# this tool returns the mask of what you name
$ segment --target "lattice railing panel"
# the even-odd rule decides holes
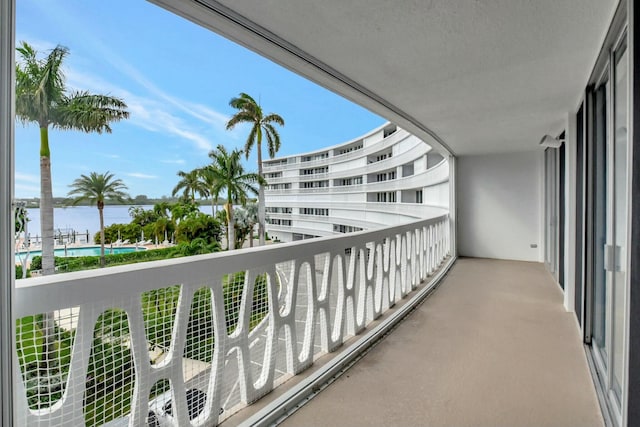
[[[271,391],[274,387],[308,368],[321,356],[340,347],[347,339],[359,333],[427,279],[449,254],[449,222],[445,216],[386,229],[217,254],[21,280],[16,290],[18,382],[15,388],[20,405],[20,425],[148,425],[213,426]]]

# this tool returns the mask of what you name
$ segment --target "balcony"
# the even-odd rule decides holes
[[[564,311],[560,289],[540,263],[471,259],[459,259],[429,298],[420,305],[445,270],[437,267],[450,265],[447,215],[396,227],[270,247],[30,279],[17,282],[17,317],[23,328],[36,324],[35,315],[49,313],[56,334],[68,336],[68,359],[56,352],[57,362],[68,366],[59,374],[57,394],[47,395],[44,375],[36,383],[23,362],[15,387],[24,423],[46,425],[91,422],[85,401],[101,387],[125,389],[126,403],[116,401],[122,394],[107,394],[116,410],[103,420],[110,426],[143,425],[152,410],[158,411],[158,399],[175,402],[171,414],[155,414],[169,425],[187,425],[192,409],[187,390],[202,389],[206,397],[191,422],[196,425],[271,423],[310,395],[318,395],[286,420],[285,425],[374,425],[379,424],[408,425],[602,425],[602,418],[573,315]],[[102,384],[88,373],[97,358],[97,339],[122,344],[130,356],[109,359],[114,372],[127,365],[127,373],[116,386],[103,377]],[[316,392],[323,383],[360,357],[360,353],[410,313],[391,334],[371,348],[360,361],[321,393]],[[150,321],[147,306],[152,295],[173,294],[172,304]],[[35,343],[27,334],[18,334],[19,358]],[[121,314],[115,328],[106,326],[105,315],[115,308]],[[42,401],[50,397],[53,405],[34,406],[34,395]],[[210,343],[195,353],[194,339]],[[207,322],[193,320],[207,310]]]
[[[303,175],[299,175],[298,177],[300,181],[308,181],[316,179],[321,179],[325,178],[329,176],[329,172],[325,172],[321,173],[309,174]]]
[[[19,425],[124,425],[137,426],[159,420],[166,425],[217,425],[313,365],[320,358],[341,348],[340,357],[353,353],[345,343],[361,334],[370,339],[373,332],[383,333],[374,323],[385,313],[399,312],[405,298],[426,293],[443,271],[437,268],[451,263],[448,215],[374,231],[239,251],[21,280],[16,283],[17,354],[19,360],[14,387]],[[195,403],[191,398],[195,388],[201,396]]]

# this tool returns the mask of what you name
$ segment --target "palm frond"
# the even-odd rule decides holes
[[[263,126],[265,129],[267,140],[267,145],[270,158],[274,158],[281,145],[279,133],[271,123],[264,123]]]
[[[262,119],[263,124],[269,124],[274,123],[278,125],[283,126],[285,125],[284,119],[279,115],[274,113],[271,113],[267,115]]]
[[[255,123],[255,117],[252,113],[242,110],[241,110],[230,118],[226,125],[226,129],[229,130],[233,129],[236,125],[244,123],[251,123],[251,124]]]
[[[64,130],[74,129],[89,133],[90,132],[102,133],[104,132],[111,133],[110,123],[116,122],[125,119],[129,117],[129,112],[125,110],[126,104],[119,98],[102,95],[93,95],[86,92],[74,92],[68,97],[64,98],[54,111],[52,125],[57,128]]]
[[[260,129],[258,125],[253,125],[248,136],[243,150],[246,158],[248,158],[252,149],[256,145],[261,143],[260,138],[257,137]]]
[[[69,52],[67,48],[60,46],[55,47],[44,60],[38,60],[37,56],[38,52],[26,42],[22,42],[16,49],[20,57],[16,63],[16,116],[24,124],[31,122],[36,122],[42,127],[48,125],[50,112],[54,110],[63,98],[65,89],[64,75],[60,66]]]
[[[71,189],[68,193],[69,201],[74,205],[87,200],[92,205],[97,204],[99,205],[107,200],[115,200],[123,202],[130,197],[125,191],[127,188],[126,184],[120,179],[114,179],[114,174],[107,172],[100,174],[92,171],[88,176],[83,174],[69,185]]]
[[[230,100],[229,105],[234,108],[240,110],[256,113],[261,111],[259,104],[249,95],[247,93],[241,92],[238,97],[235,97]]]
[[[181,179],[176,185],[172,191],[172,196],[175,196],[181,189],[183,192],[183,197],[195,199],[195,194],[198,193],[202,197],[207,197],[209,194],[209,189],[202,177],[201,170],[197,168],[189,172],[179,171],[176,173]]]
[[[37,122],[41,128],[50,125],[63,130],[80,130],[84,132],[111,132],[110,123],[125,119],[129,116],[125,102],[118,98],[102,95],[97,95],[86,92],[74,92],[67,94],[67,90],[62,65],[69,52],[67,48],[59,45],[52,49],[44,59],[38,59],[38,52],[26,42],[22,42],[16,49],[19,57],[16,63],[16,116],[23,124]]]

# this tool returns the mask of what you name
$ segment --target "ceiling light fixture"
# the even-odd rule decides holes
[[[560,148],[564,142],[564,139],[560,139],[547,134],[546,136],[545,134],[539,143],[540,147],[551,148]]]

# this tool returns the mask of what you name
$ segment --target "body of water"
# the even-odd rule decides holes
[[[90,241],[99,229],[99,215],[97,207],[93,206],[72,206],[74,207],[54,208],[54,231],[60,230],[64,231],[72,229],[79,233],[86,233],[88,230]],[[114,224],[125,224],[130,223],[131,219],[128,211],[131,205],[109,205],[104,207],[104,219],[105,227]],[[28,227],[29,234],[33,237],[41,234],[40,223],[40,208],[34,208],[32,209],[27,209],[29,218]],[[204,205],[199,208],[204,213],[211,214],[211,205]],[[141,206],[145,209],[152,209],[153,206]]]

